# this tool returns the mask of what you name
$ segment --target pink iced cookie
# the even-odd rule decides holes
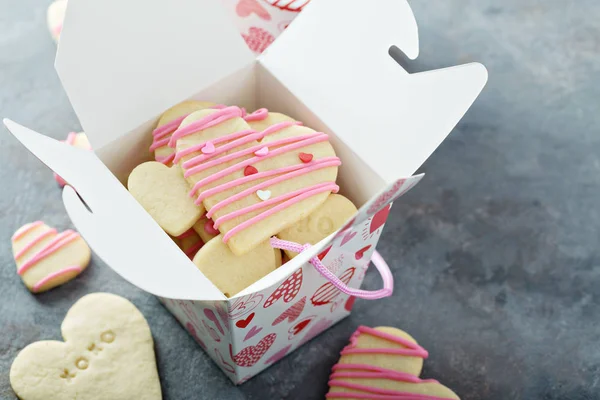
[[[70,230],[58,233],[56,229],[50,227],[41,221],[37,221],[25,225],[16,231],[12,238],[12,248],[17,267],[17,272],[29,290],[35,293],[43,292],[69,281],[81,273],[89,264],[91,252],[87,244],[76,231]]]
[[[67,0],[56,0],[48,6],[47,15],[47,22],[50,33],[55,42],[59,41],[61,30],[62,32],[63,22],[67,5]]]
[[[64,142],[70,145],[80,148],[88,150],[92,150],[91,146],[88,140],[86,135],[82,132],[80,133],[70,132]],[[61,187],[65,186],[67,183],[65,180],[55,173],[54,174],[55,179],[60,186]]]

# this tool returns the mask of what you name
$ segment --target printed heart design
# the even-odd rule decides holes
[[[226,361],[220,352],[218,348],[214,348],[214,352],[220,363],[220,364],[225,371],[231,373],[235,373],[235,368],[230,364]]]
[[[325,318],[324,318],[315,323],[311,327],[301,341],[299,345],[303,344],[310,340],[320,333],[329,328],[335,321]]]
[[[140,311],[130,302],[122,297],[106,293],[94,293],[82,297],[69,309],[61,326],[61,331],[64,342],[54,340],[35,342],[24,348],[13,361],[10,371],[10,384],[20,400],[59,398],[64,399],[142,399],[157,400],[161,399],[161,388],[156,366],[153,340],[149,326]]]
[[[248,34],[242,34],[242,36],[251,50],[256,53],[261,53],[276,39],[271,33],[264,29],[257,27],[252,27],[248,29]]]
[[[388,204],[374,215],[371,221],[369,230],[371,234],[381,227],[382,226],[383,226],[387,219],[390,211],[391,206],[392,205]]]
[[[293,300],[300,290],[303,281],[302,268],[300,268],[280,285],[267,299],[264,304],[262,308],[268,308],[281,298],[287,303]]]
[[[323,261],[323,260],[327,255],[331,249],[332,247],[332,245],[331,245],[328,247],[317,256],[319,260]]]
[[[259,198],[264,201],[268,200],[271,196],[271,191],[269,190],[257,190],[257,192],[256,193]]]
[[[12,246],[14,258],[17,266],[17,272],[28,289],[35,293],[43,292],[60,285],[74,278],[82,272],[89,264],[91,253],[87,244],[76,231],[69,230],[59,233],[54,229],[48,226],[41,221],[38,221],[24,225],[12,236]]]
[[[349,296],[344,306],[345,310],[349,312],[351,312],[352,309],[356,300],[356,297],[354,296]]]
[[[405,179],[401,179],[396,181],[390,190],[387,191],[382,194],[372,203],[367,212],[368,214],[372,214],[379,210],[384,205],[391,202],[395,195],[397,191],[401,188],[405,181]]]
[[[290,345],[286,346],[274,354],[265,361],[265,364],[272,364],[278,361],[284,357],[293,345],[289,344]]]
[[[202,323],[204,327],[208,332],[212,339],[216,341],[216,342],[220,342],[221,341],[220,337],[216,331],[211,327],[209,326],[205,320],[202,320]]]
[[[237,354],[234,357],[231,343],[229,347],[231,357],[235,364],[242,367],[251,367],[257,363],[264,354],[268,351],[275,341],[276,337],[277,337],[276,333],[271,333],[263,338],[257,345],[253,346],[249,346],[243,349]]]
[[[290,340],[304,330],[312,321],[315,317],[314,315],[303,319],[294,326],[289,329],[288,332],[289,334],[288,339]]]
[[[204,211],[204,207],[196,205],[193,198],[188,197],[189,185],[184,178],[179,166],[176,165],[170,168],[159,162],[147,162],[139,165],[129,175],[127,186],[130,193],[161,227],[170,235],[176,237],[181,235],[193,226],[200,218]]]
[[[271,17],[267,10],[259,4],[257,0],[240,0],[236,7],[236,12],[238,16],[244,18],[249,16],[253,13],[257,15],[260,18],[267,21],[271,20]]]
[[[306,296],[300,300],[286,310],[278,317],[273,321],[272,326],[275,326],[287,319],[289,324],[290,323],[294,322],[301,314],[304,309],[306,301]]]
[[[334,299],[341,293],[331,282],[327,282],[316,290],[316,291],[311,298],[311,301],[314,306],[320,306],[328,304]],[[355,267],[351,267],[343,273],[339,278],[344,284],[348,284],[352,278],[355,272],[356,268]]]
[[[205,316],[211,321],[213,322],[221,334],[222,335],[226,334],[225,333],[220,323],[215,314],[211,309],[205,308],[204,311]]]
[[[255,315],[255,313],[253,312],[245,319],[238,320],[236,323],[236,325],[238,328],[245,329],[249,324],[251,322]]]
[[[257,326],[253,326],[248,332],[244,338],[244,341],[246,341],[250,339],[262,331],[262,328]]]
[[[349,231],[343,236],[340,246],[342,246],[347,243],[351,240],[356,236],[357,232]]]
[[[262,300],[264,296],[261,294],[254,293],[243,297],[236,298],[229,310],[228,315],[230,319],[236,319],[243,316],[247,314],[253,310],[259,305]]]
[[[218,314],[226,329],[229,331],[228,317],[227,312],[226,306],[222,305],[219,303],[215,303],[215,307]]]
[[[372,246],[370,245],[368,245],[359,250],[355,253],[355,259],[358,260],[362,259],[364,255],[365,252],[369,250]]]

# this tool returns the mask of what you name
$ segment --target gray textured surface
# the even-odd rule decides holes
[[[91,291],[109,291],[130,298],[146,316],[154,335],[163,390],[165,399],[320,399],[325,395],[328,372],[357,324],[390,324],[405,328],[431,352],[423,375],[439,379],[466,399],[600,399],[600,255],[599,248],[600,150],[600,3],[596,0],[505,0],[440,0],[411,2],[420,25],[421,57],[409,68],[425,70],[476,60],[487,64],[491,79],[483,94],[449,138],[423,167],[428,177],[394,208],[379,248],[394,270],[398,288],[392,298],[376,302],[358,301],[352,316],[239,388],[231,384],[157,300],[126,283],[97,259],[80,278],[48,293],[33,297],[24,289],[15,273],[9,243],[12,232],[25,223],[39,218],[60,229],[70,227],[51,173],[5,131],[0,133],[0,181],[3,193],[0,202],[0,399],[14,399],[8,380],[8,369],[18,350],[34,340],[59,338],[59,323],[74,300]],[[45,28],[46,0],[0,0],[0,114],[58,138],[79,127],[52,67],[55,48]],[[366,279],[367,288],[375,288],[380,280],[371,272]]]

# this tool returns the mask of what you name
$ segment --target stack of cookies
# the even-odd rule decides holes
[[[243,108],[200,101],[186,101],[171,108],[162,115],[153,134],[153,142],[150,148],[156,160],[139,165],[130,173],[127,188],[136,199],[193,261],[196,266],[229,298],[279,267],[286,258],[293,258],[297,254],[286,251],[284,258],[279,250],[271,247],[269,240],[272,236],[303,244],[315,244],[342,226],[357,210],[351,201],[338,194],[339,186],[335,183],[340,162],[325,133],[317,132],[288,116],[263,109],[248,114]]]

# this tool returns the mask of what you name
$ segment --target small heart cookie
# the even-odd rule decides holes
[[[308,243],[314,245],[334,232],[338,229],[356,213],[357,209],[352,202],[342,195],[335,194],[331,194],[324,203],[307,217],[282,231],[276,235],[280,239],[302,244]],[[285,250],[286,254],[291,258],[298,254],[292,251]]]
[[[243,256],[236,256],[223,241],[222,234],[215,237],[204,245],[194,257],[193,262],[205,276],[213,282],[227,297],[231,297],[276,269],[280,266],[282,261],[280,250],[272,248],[269,241],[265,241]]]
[[[419,379],[423,364],[423,359],[428,357],[428,353],[408,334],[396,328],[390,327],[383,327],[371,328],[361,325],[356,332],[351,336],[349,345],[342,350],[340,361],[333,367],[329,382],[330,389],[325,398],[330,399],[400,399],[423,400],[459,400],[458,396],[452,391],[433,379]]]
[[[169,109],[162,114],[153,133],[153,142],[149,150],[154,152],[155,160],[171,167],[174,156],[174,149],[167,145],[172,134],[179,126],[182,120],[188,115],[196,111],[217,106],[215,103],[210,102],[190,100],[191,101],[185,101],[174,106]]]
[[[83,149],[92,151],[92,148],[86,135],[82,132],[78,133],[70,132],[64,142],[72,146]],[[60,187],[64,187],[67,183],[64,179],[55,173],[54,172],[54,177]]]
[[[101,400],[110,399],[119,400],[134,399],[160,400],[162,395],[155,359],[152,336],[146,320],[137,308],[124,298],[109,293],[94,293],[83,297],[75,303],[67,313],[61,327],[61,331],[64,342],[52,340],[35,342],[22,349],[13,362],[10,372],[10,383],[17,396],[23,400],[71,399]]]
[[[299,125],[293,120],[276,123],[259,132],[254,131],[242,117],[243,113],[238,107],[229,107],[219,110],[202,110],[189,115],[172,136],[172,145],[176,143],[177,152],[174,162],[179,162],[186,178],[192,186],[191,195],[197,196],[196,203],[203,203],[213,221],[234,254],[242,255],[279,232],[305,217],[324,202],[331,192],[337,192],[338,187],[335,183],[340,162],[329,142],[327,135]],[[215,153],[203,155],[200,150],[209,141],[215,145]],[[308,163],[302,162],[297,155],[301,152],[313,154],[314,160]],[[256,196],[257,190],[268,191],[272,194],[266,201]],[[257,173],[245,174],[248,165],[255,167]]]
[[[128,189],[132,195],[152,217],[169,235],[177,237],[191,228],[204,212],[203,206],[194,204],[194,200],[188,196],[189,186],[183,177],[179,167],[175,165],[170,168],[158,162],[147,162],[137,166],[130,174],[128,180]]]
[[[25,225],[15,232],[12,238],[12,248],[17,267],[17,271],[27,288],[34,293],[43,292],[60,285],[72,279],[81,273],[89,264],[91,253],[87,244],[76,231],[70,230],[58,233],[56,229],[51,228],[41,221],[37,221]]]
[[[67,0],[56,0],[48,6],[47,15],[47,24],[51,35],[55,42],[58,42],[59,40],[63,25],[67,4]]]

